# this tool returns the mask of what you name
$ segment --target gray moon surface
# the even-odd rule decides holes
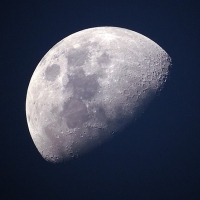
[[[106,141],[126,126],[129,122],[137,117],[144,109],[148,103],[163,86],[168,74],[171,60],[167,53],[157,44],[148,38],[136,32],[127,29],[115,27],[97,27],[83,30],[75,33],[65,38],[59,42],[49,50],[39,63],[32,76],[28,87],[26,99],[26,115],[29,130],[34,143],[40,153],[45,160],[56,163],[72,159],[85,154]]]

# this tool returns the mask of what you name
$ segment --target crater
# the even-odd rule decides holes
[[[56,64],[54,64],[52,65],[47,67],[47,69],[45,71],[45,78],[49,81],[55,81],[57,77],[60,73],[60,66]]]

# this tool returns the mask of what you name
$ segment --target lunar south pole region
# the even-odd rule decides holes
[[[144,109],[148,103],[162,87],[167,77],[171,60],[167,53],[157,44],[148,38],[136,32],[127,29],[115,27],[97,27],[83,30],[75,33],[65,38],[59,42],[49,50],[39,63],[32,76],[28,87],[26,99],[26,114],[28,126],[31,136],[36,147],[45,160],[56,163],[72,159],[84,154],[103,143],[125,127],[129,122],[138,116]]]

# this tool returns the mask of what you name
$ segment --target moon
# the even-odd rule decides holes
[[[65,38],[59,42],[49,50],[39,63],[32,76],[28,87],[26,99],[26,115],[29,130],[34,143],[39,152],[45,160],[56,163],[66,161],[80,156],[90,151],[94,148],[102,144],[126,126],[129,122],[137,117],[144,109],[157,92],[161,90],[167,78],[171,61],[169,56],[158,44],[146,37],[136,32],[127,29],[115,27],[96,27],[83,30],[75,33]]]

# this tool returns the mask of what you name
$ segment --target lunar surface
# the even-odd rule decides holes
[[[162,87],[167,77],[171,60],[167,53],[158,45],[154,42],[146,37],[136,32],[122,28],[112,27],[97,27],[80,31],[65,38],[52,47],[42,59],[36,68],[29,83],[26,100],[26,113],[29,130],[34,143],[40,153],[45,160],[52,162],[61,162],[75,158],[93,149],[112,137],[115,133],[120,131],[144,109],[148,103]]]

